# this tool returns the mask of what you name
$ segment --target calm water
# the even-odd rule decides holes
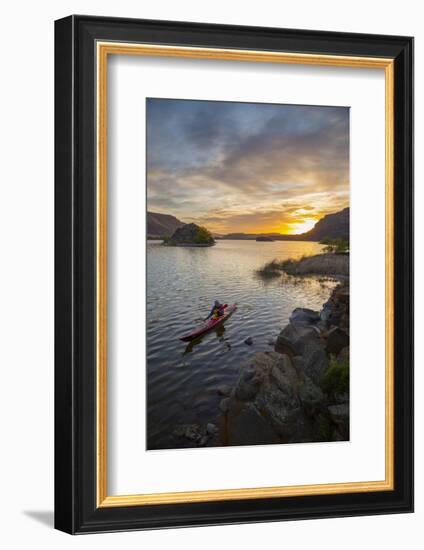
[[[239,365],[256,351],[272,350],[272,342],[287,323],[292,310],[297,307],[319,309],[329,296],[333,283],[313,280],[289,281],[279,278],[263,282],[254,271],[273,258],[282,259],[317,253],[322,247],[317,243],[297,242],[218,241],[215,247],[197,248],[165,247],[158,241],[149,241],[147,251],[148,276],[147,305],[147,347],[148,449],[173,448],[181,445],[181,441],[174,438],[172,431],[179,424],[217,422],[219,415],[219,403],[222,398],[217,391],[220,386],[233,384],[238,375]],[[187,344],[178,339],[197,325],[199,319],[207,315],[215,298],[230,305],[237,301],[238,309],[225,325],[203,336],[202,340]],[[249,336],[253,338],[253,346],[248,346],[243,342]]]

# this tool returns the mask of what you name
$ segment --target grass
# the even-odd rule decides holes
[[[325,245],[324,252],[331,253],[341,254],[349,252],[349,241],[345,239],[341,238],[335,239],[325,239],[319,242],[320,244]]]
[[[279,275],[283,272],[290,275],[299,276],[317,275],[322,276],[345,277],[349,277],[349,254],[343,254],[325,253],[312,256],[302,257],[298,259],[289,259],[282,261],[273,260],[264,265],[261,269],[257,270],[257,274],[262,277],[267,278],[275,277]]]
[[[272,260],[264,265],[263,267],[256,271],[256,273],[260,276],[264,278],[269,278],[280,277],[282,273],[283,270],[281,266],[281,262],[279,262],[276,260]]]

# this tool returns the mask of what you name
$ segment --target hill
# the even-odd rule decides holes
[[[171,215],[164,214],[151,212],[147,212],[147,234],[149,238],[156,237],[169,237],[174,234],[175,230],[183,226],[185,224],[175,217]]]
[[[324,239],[332,239],[341,238],[349,240],[349,209],[348,207],[340,211],[333,214],[329,214],[320,219],[311,230],[302,234],[288,234],[268,233],[260,234],[238,233],[234,233],[223,235],[222,239],[239,240],[254,240],[263,237],[273,240],[309,241],[320,241]]]
[[[324,239],[332,239],[341,238],[349,240],[349,218],[350,212],[349,208],[346,208],[341,211],[336,213],[327,215],[320,219],[311,230],[301,235],[304,240],[320,241]]]

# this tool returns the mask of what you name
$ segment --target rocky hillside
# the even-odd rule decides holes
[[[346,208],[341,211],[336,213],[327,215],[320,219],[311,230],[301,235],[304,240],[320,241],[324,239],[334,239],[341,238],[349,241],[349,215],[350,209]]]
[[[175,232],[174,231],[185,224],[179,220],[175,217],[171,215],[164,214],[151,212],[147,212],[147,233],[150,238],[155,237],[160,238],[165,237],[169,237]]]

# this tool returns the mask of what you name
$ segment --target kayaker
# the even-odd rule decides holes
[[[223,316],[225,312],[225,308],[223,304],[222,304],[217,300],[216,299],[208,316],[204,319],[205,321],[211,318],[216,319]]]

